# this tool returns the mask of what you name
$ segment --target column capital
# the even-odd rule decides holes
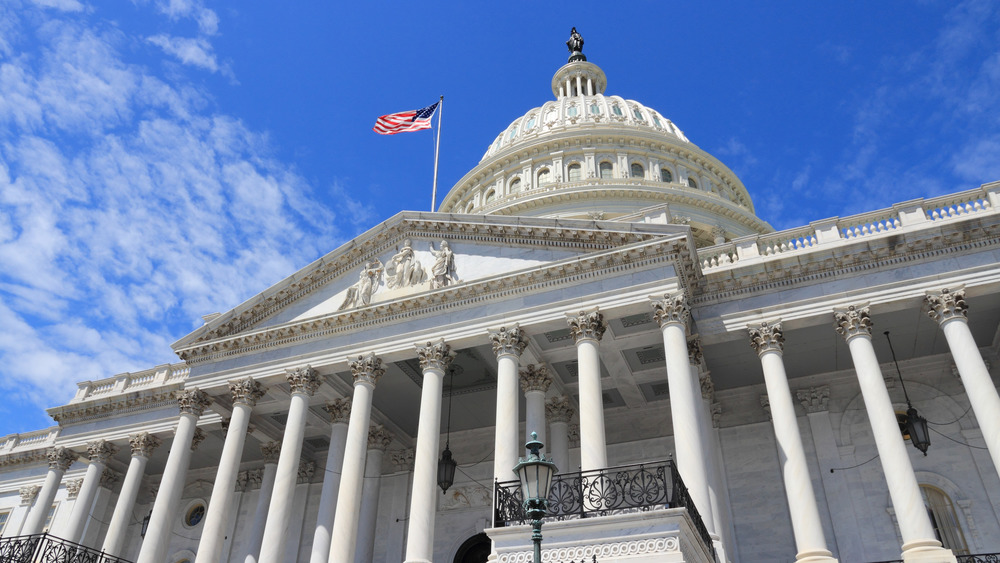
[[[131,450],[131,455],[140,457],[149,458],[154,450],[161,445],[162,440],[147,432],[143,432],[129,435],[129,443]]]
[[[251,377],[246,378],[231,380],[228,383],[234,405],[237,404],[242,404],[250,407],[254,407],[259,399],[264,396],[265,391],[262,385]]]
[[[91,463],[97,463],[106,464],[109,459],[119,451],[119,447],[105,440],[90,441],[87,445],[87,454]]]
[[[297,477],[296,484],[311,483],[315,473],[316,463],[305,459],[301,459],[297,471]]]
[[[20,498],[20,506],[30,506],[34,500],[41,488],[42,487],[38,485],[21,486],[19,490]]]
[[[368,450],[375,449],[385,451],[393,438],[390,432],[380,424],[372,424],[369,429],[367,444]]]
[[[924,301],[925,308],[927,313],[930,318],[941,324],[947,321],[958,318],[963,320],[967,320],[967,315],[968,307],[965,301],[965,290],[961,286],[959,289],[952,291],[948,288],[944,288],[939,292],[928,291],[925,296]]]
[[[782,326],[780,321],[775,321],[769,322],[765,321],[760,323],[748,325],[748,333],[751,346],[759,356],[767,352],[775,351],[782,354],[785,340],[783,334]]]
[[[690,366],[701,366],[703,359],[703,350],[701,344],[699,335],[690,335],[687,339],[687,346]]]
[[[79,457],[77,453],[65,447],[56,447],[48,449],[47,454],[49,469],[57,469],[61,471],[66,471]]]
[[[304,394],[308,396],[312,396],[322,383],[318,373],[315,369],[308,365],[302,367],[286,370],[286,379],[290,386],[292,394]]]
[[[112,492],[116,483],[121,480],[121,474],[109,468],[105,468],[101,475],[99,486]]]
[[[581,311],[576,315],[567,314],[567,322],[575,342],[578,343],[583,340],[593,340],[600,341],[607,328],[603,315],[596,307],[590,311]]]
[[[76,479],[72,479],[67,481],[65,487],[67,491],[67,499],[74,499],[78,498],[81,489],[84,482],[84,478],[80,478]]]
[[[281,441],[271,441],[273,442],[262,443],[260,447],[265,464],[272,463],[277,463],[280,457],[281,445]]]
[[[847,341],[857,336],[865,336],[870,338],[873,324],[871,320],[869,307],[866,303],[858,306],[852,305],[846,308],[839,308],[834,311],[835,326],[838,333]]]
[[[547,418],[552,422],[562,422],[569,423],[575,413],[575,411],[568,396],[563,395],[555,397],[547,401],[545,406]]]
[[[523,392],[536,391],[546,392],[552,384],[552,378],[547,368],[543,365],[538,365],[530,364],[524,369],[520,370],[519,375],[520,385]]]
[[[349,398],[339,398],[329,402],[328,402],[324,408],[329,414],[331,419],[331,423],[346,423],[349,421],[352,403]]]
[[[433,370],[437,370],[444,373],[453,359],[455,355],[450,346],[442,339],[435,343],[428,342],[423,346],[415,345],[418,358],[422,371]]]
[[[178,404],[181,414],[191,414],[196,417],[200,417],[204,411],[212,402],[208,394],[196,387],[191,389],[185,389],[178,391],[177,396]]]
[[[399,471],[411,471],[413,468],[415,455],[415,451],[412,449],[399,449],[390,451],[390,459]]]
[[[528,343],[524,332],[516,322],[511,328],[502,327],[498,330],[489,330],[489,336],[493,350],[497,358],[506,355],[520,356],[526,348]]]
[[[703,400],[706,400],[710,402],[714,401],[714,395],[715,391],[714,384],[709,373],[707,371],[699,374],[699,381]]]
[[[350,365],[355,386],[359,384],[367,384],[374,387],[385,372],[385,368],[382,365],[382,360],[373,352],[369,352],[368,355],[359,355],[357,360],[350,361]]]
[[[690,308],[687,302],[685,293],[681,291],[671,294],[665,294],[662,299],[655,298],[651,298],[651,304],[654,312],[653,315],[658,324],[661,328],[670,324],[680,324],[686,327],[688,321],[690,317]]]
[[[797,390],[796,397],[805,409],[807,413],[823,412],[828,410],[830,391],[829,385]]]
[[[195,451],[200,444],[207,436],[205,432],[200,428],[196,428],[192,437],[192,441],[190,447],[191,451]]]

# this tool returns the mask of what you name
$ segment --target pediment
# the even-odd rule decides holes
[[[604,256],[610,251],[657,241],[668,242],[685,254],[693,255],[688,229],[682,226],[554,219],[481,216],[403,212],[302,269],[252,299],[217,317],[172,346],[183,359],[190,359],[189,351],[209,342],[235,339],[252,333],[256,338],[280,327],[284,334],[298,325],[336,317],[338,324],[374,309],[383,310],[406,302],[425,303],[446,298],[452,292],[480,291],[502,279],[501,285],[516,283],[515,279],[556,278],[581,267],[581,258]]]

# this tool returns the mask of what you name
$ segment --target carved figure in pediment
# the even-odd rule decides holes
[[[440,246],[440,251],[435,249],[432,242],[430,248],[431,253],[434,257],[435,261],[431,269],[432,279],[431,281],[432,289],[438,289],[459,282],[455,269],[454,256],[447,241],[441,241]]]
[[[406,239],[403,245],[385,266],[386,286],[391,289],[417,285],[423,283],[427,277],[426,271],[415,256],[410,239]]]
[[[373,294],[379,287],[384,269],[384,267],[380,260],[373,258],[367,262],[360,274],[359,281],[348,289],[345,299],[339,310],[369,305]]]

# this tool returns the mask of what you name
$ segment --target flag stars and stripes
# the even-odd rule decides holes
[[[437,109],[440,102],[437,102],[421,109],[402,112],[380,116],[372,130],[377,133],[387,135],[420,130],[431,128],[431,118]]]

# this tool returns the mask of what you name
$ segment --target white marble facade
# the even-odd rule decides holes
[[[459,562],[485,530],[494,561],[527,561],[530,531],[523,527],[493,528],[493,479],[505,480],[530,431],[544,435],[561,470],[675,460],[721,560],[746,563],[784,561],[954,561],[954,554],[1000,552],[1000,407],[996,391],[1000,341],[1000,181],[958,193],[776,232],[754,215],[749,193],[729,169],[693,144],[661,114],[626,99],[602,95],[608,81],[597,65],[576,61],[557,71],[552,100],[513,123],[469,175],[456,184],[439,213],[402,212],[230,311],[207,316],[205,325],[173,345],[182,362],[81,384],[73,401],[50,410],[55,427],[0,439],[0,510],[3,538],[43,531],[141,563],[285,561]],[[545,561],[710,561],[683,508],[546,524]],[[907,406],[883,333],[890,330],[910,399],[934,429],[927,457],[909,445],[895,423]],[[454,484],[443,494],[429,479],[445,439],[459,464]],[[598,147],[561,150],[594,131],[606,133]],[[921,491],[931,491],[934,501],[940,533],[931,528]],[[601,177],[602,154],[615,163],[615,176]],[[146,516],[164,525],[141,536]],[[588,111],[578,119],[567,111],[572,103]],[[573,164],[581,165],[580,179],[569,180]],[[631,177],[632,163],[642,164],[642,177]]]

